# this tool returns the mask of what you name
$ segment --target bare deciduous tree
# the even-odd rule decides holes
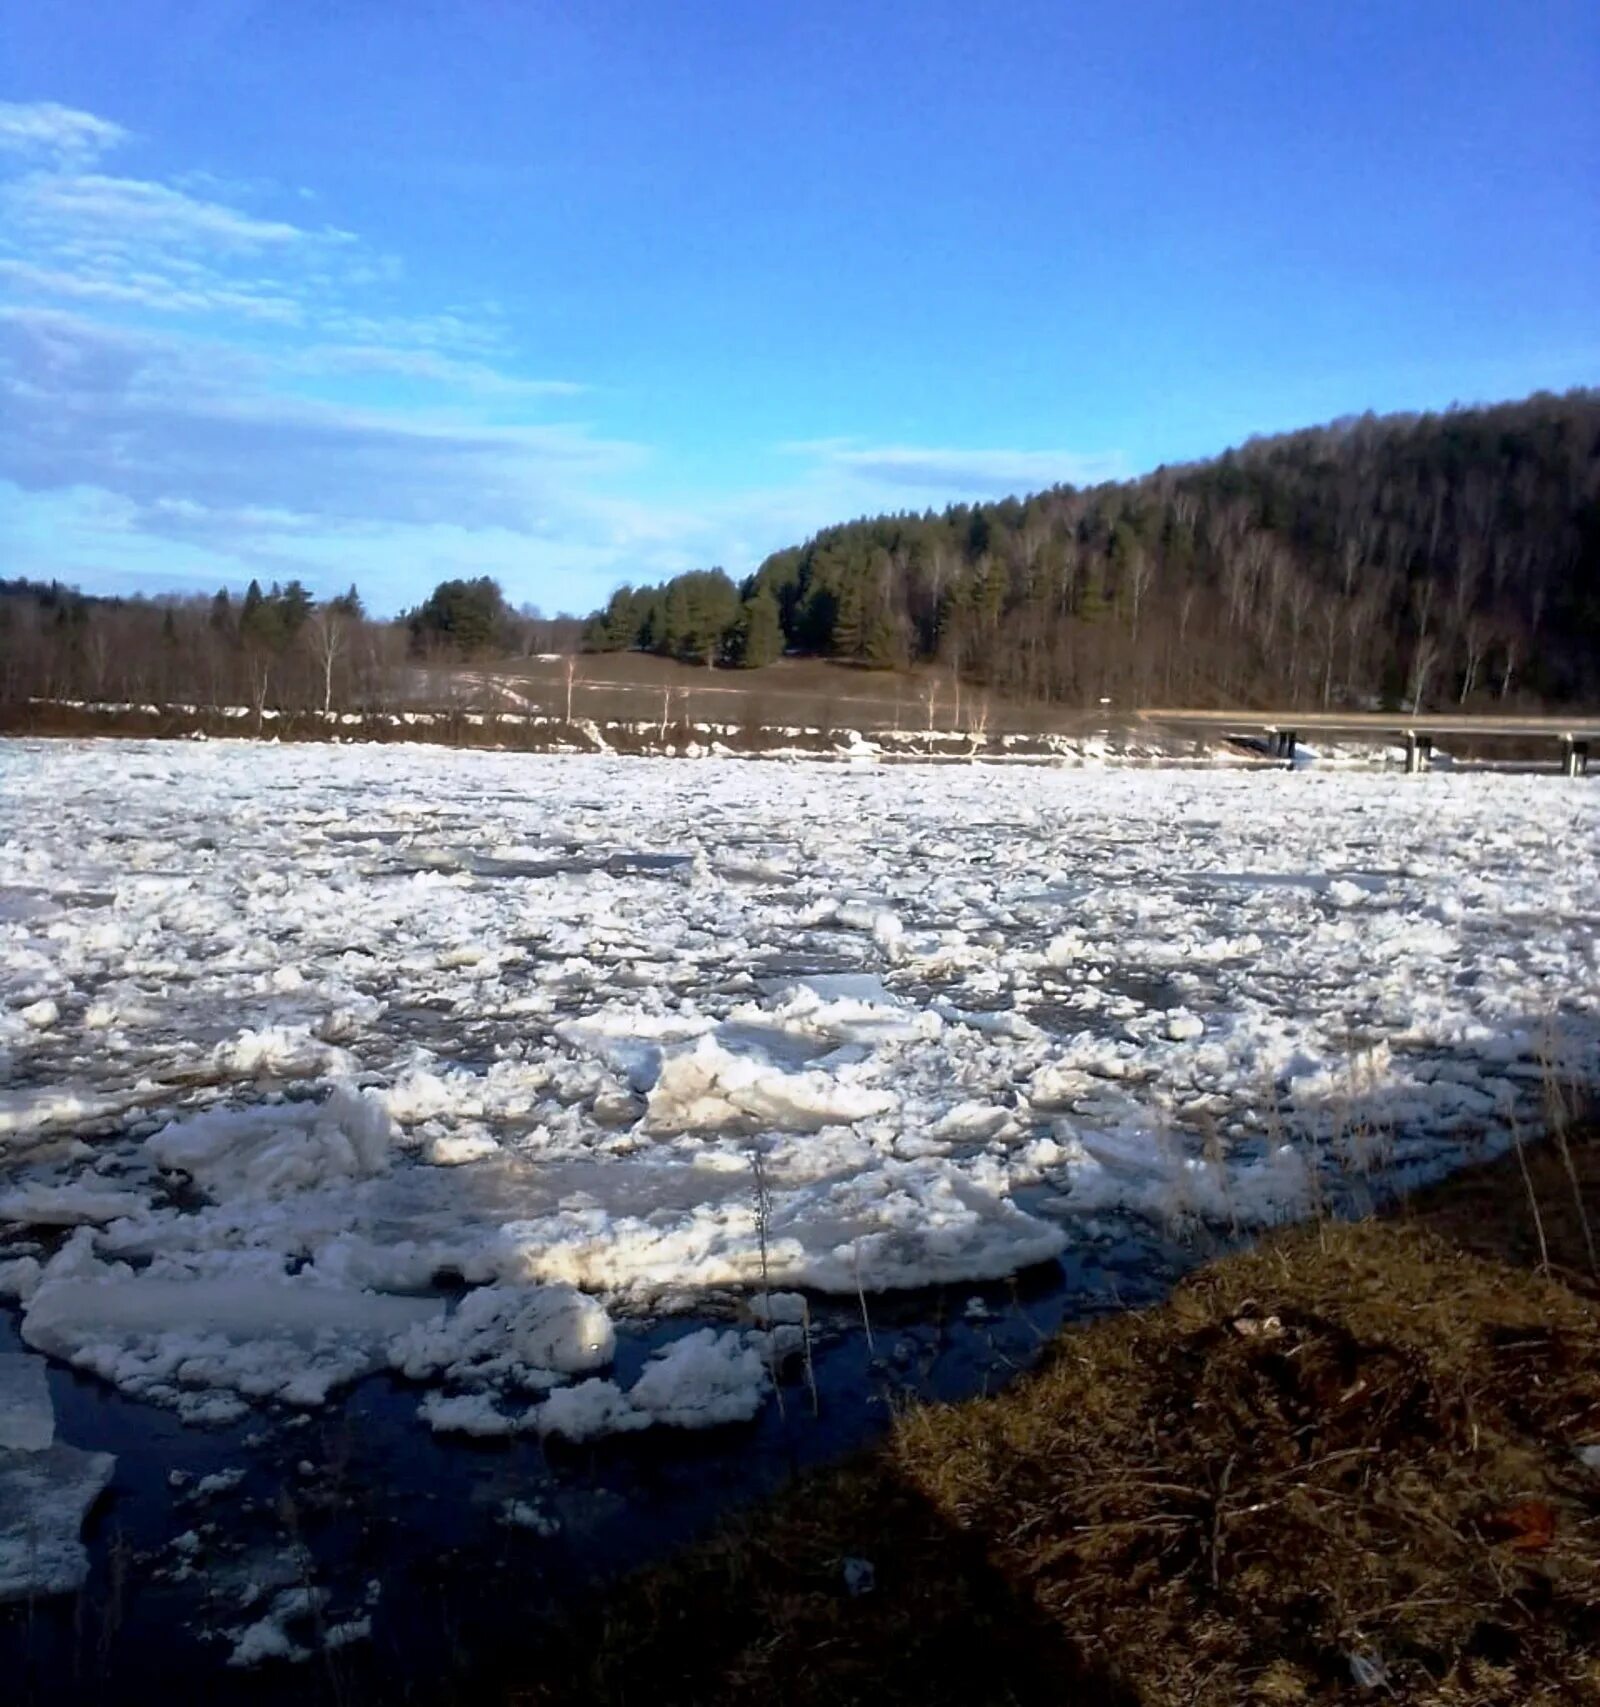
[[[1477,612],[1469,612],[1464,618],[1461,628],[1461,639],[1464,655],[1464,663],[1459,703],[1465,706],[1476,685],[1480,668],[1491,639],[1488,619]]]
[[[1422,637],[1415,643],[1411,662],[1408,693],[1411,714],[1415,716],[1419,712],[1427,684],[1438,658],[1439,649],[1436,641],[1430,637]]]
[[[331,604],[323,604],[315,610],[305,626],[306,640],[320,671],[322,688],[322,710],[324,717],[330,716],[332,708],[335,670],[340,659],[344,656],[348,641],[348,619],[342,610]]]

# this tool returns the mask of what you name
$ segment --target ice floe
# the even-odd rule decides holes
[[[441,1432],[567,1436],[731,1422],[760,1409],[777,1343],[805,1318],[756,1315],[760,1296],[870,1292],[998,1279],[1053,1258],[1113,1215],[1248,1228],[1305,1213],[1353,1174],[1415,1181],[1537,1129],[1545,1099],[1600,1060],[1600,789],[1543,777],[854,767],[549,757],[404,746],[266,747],[219,740],[200,744],[0,744],[0,1061],[0,1295],[17,1300],[25,1343],[199,1422],[233,1419],[250,1403],[312,1406],[372,1370],[417,1383],[421,1419]],[[742,1291],[765,1332],[701,1326],[666,1345],[631,1383],[612,1371],[618,1326]],[[270,1608],[246,1648],[298,1641]]]
[[[111,1478],[116,1462],[110,1453],[84,1451],[55,1439],[56,1423],[44,1359],[22,1354],[0,1354],[0,1602],[73,1592],[83,1586],[89,1570],[88,1554],[79,1536],[83,1521]]]
[[[0,1451],[0,1602],[76,1591],[88,1577],[88,1554],[79,1537],[84,1518],[109,1481],[116,1463],[109,1453],[84,1451],[58,1442],[40,1450]]]
[[[171,1279],[130,1271],[125,1265],[75,1261],[58,1276],[56,1259],[44,1272],[25,1309],[21,1332],[29,1345],[102,1377],[141,1397],[171,1404],[197,1420],[227,1420],[240,1411],[225,1395],[279,1399],[298,1405],[321,1405],[332,1388],[387,1365],[389,1343],[398,1335],[443,1312],[435,1300],[387,1296],[348,1287],[312,1284],[312,1278],[199,1276]]]
[[[606,1366],[615,1352],[615,1332],[609,1316],[596,1300],[567,1286],[517,1287],[491,1285],[473,1289],[450,1316],[430,1318],[407,1329],[390,1345],[390,1362],[413,1380],[441,1376],[456,1384],[486,1385],[511,1380],[542,1387],[553,1386],[560,1377]]]
[[[239,1198],[279,1195],[345,1178],[361,1178],[380,1173],[388,1166],[395,1125],[378,1102],[337,1084],[325,1102],[268,1104],[240,1109],[216,1109],[166,1125],[145,1142],[145,1153],[162,1168],[186,1172],[212,1195]],[[0,1198],[0,1217],[5,1214],[5,1200]]]
[[[21,1354],[0,1354],[0,1450],[38,1451],[48,1448],[54,1440],[55,1418],[47,1378],[47,1366],[43,1358]]]

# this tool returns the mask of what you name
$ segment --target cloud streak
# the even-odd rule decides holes
[[[1090,454],[1065,450],[972,449],[899,445],[864,447],[845,439],[789,443],[781,448],[830,469],[891,492],[961,494],[976,498],[1015,495],[1063,484],[1085,486],[1122,478],[1129,472],[1120,453]]]
[[[518,373],[500,316],[491,307],[428,311],[405,299],[403,268],[347,231],[239,204],[271,195],[271,186],[232,183],[197,170],[167,182],[105,171],[100,158],[130,143],[129,133],[111,121],[55,105],[0,105],[0,278],[13,305],[0,310],[0,473],[22,505],[54,502],[64,550],[104,551],[120,534],[137,561],[149,561],[139,541],[163,541],[218,564],[230,580],[263,563],[293,573],[301,550],[337,560],[330,572],[349,580],[344,555],[405,580],[405,566],[457,551],[466,567],[491,537],[497,563],[515,555],[506,541],[521,539],[531,559],[566,532],[583,543],[562,560],[593,570],[617,529],[606,488],[645,460],[644,448],[537,414],[584,391],[577,382]]]
[[[137,506],[142,526],[175,526],[188,538],[209,527],[216,545],[228,529],[267,514],[305,517],[320,525],[460,526],[535,531],[564,503],[563,489],[613,478],[638,465],[644,450],[567,425],[462,425],[413,409],[402,414],[278,395],[259,382],[271,364],[167,335],[110,328],[66,312],[0,310],[0,470],[26,491],[81,485],[98,487]]]
[[[769,551],[849,514],[942,504],[1118,473],[1116,462],[1063,452],[876,445],[841,439],[787,446],[794,477],[759,490],[671,491],[652,447],[570,415],[619,400],[576,379],[527,373],[506,319],[493,304],[434,306],[419,300],[400,261],[336,225],[305,223],[309,195],[193,169],[161,180],[113,170],[134,139],[114,121],[53,104],[0,104],[0,284],[12,301],[0,310],[0,499],[16,510],[21,572],[123,583],[158,564],[170,581],[299,575],[326,591],[358,579],[379,609],[413,602],[445,575],[498,573],[512,596],[575,609],[597,605],[620,580],[647,581],[715,561],[741,574]]]
[[[85,165],[128,140],[130,134],[117,124],[91,114],[54,103],[22,103],[0,102],[0,152],[33,161]]]
[[[237,205],[241,197],[271,195],[271,186],[232,183],[196,171],[167,182],[98,170],[98,156],[126,146],[131,134],[110,121],[57,106],[0,105],[0,165],[9,158],[15,168],[0,181],[0,278],[15,294],[37,302],[69,300],[179,320],[268,325],[332,342],[408,345],[481,358],[501,347],[497,318],[490,310],[422,315],[403,313],[391,300],[404,279],[398,259],[374,251],[352,232],[328,224],[318,227]]]
[[[351,233],[333,230],[312,232],[285,221],[258,218],[165,184],[96,173],[32,173],[9,191],[6,204],[31,237],[59,243],[87,233],[109,233],[111,242],[195,246],[232,254],[355,242]]]
[[[576,397],[590,389],[576,382],[553,379],[526,379],[504,373],[484,363],[448,357],[428,348],[398,348],[381,344],[318,345],[304,350],[295,361],[306,372],[402,378],[485,397]]]

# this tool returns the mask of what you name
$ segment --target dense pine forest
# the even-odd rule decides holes
[[[420,663],[435,694],[452,692],[449,665],[545,652],[649,650],[712,666],[761,667],[794,650],[881,671],[920,666],[1005,696],[1064,705],[1240,704],[1457,706],[1600,702],[1600,390],[1437,414],[1361,418],[1249,443],[1214,459],[1115,484],[848,522],[771,556],[740,585],[715,568],[655,586],[622,589],[585,624],[513,608],[491,578],[444,581],[423,604],[393,620],[369,618],[356,589],[319,602],[299,582],[185,599],[89,597],[59,584],[0,580],[0,702],[36,698],[369,710],[389,705]]]
[[[1004,694],[1070,704],[1280,703],[1307,706],[1593,700],[1600,696],[1600,392],[1591,390],[1441,414],[1359,418],[1249,443],[1213,460],[1085,490],[1062,485],[1028,498],[853,521],[772,556],[740,586],[715,569],[616,594],[584,631],[596,651],[639,647],[691,659],[761,666],[789,647],[887,670],[931,661]]]

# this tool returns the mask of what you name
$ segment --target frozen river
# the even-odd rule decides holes
[[[209,1463],[221,1438],[244,1454],[375,1373],[431,1452],[464,1435],[549,1445],[742,1424],[806,1405],[806,1372],[862,1318],[903,1319],[890,1294],[1083,1273],[1134,1238],[1151,1254],[1203,1227],[1222,1237],[1431,1174],[1536,1125],[1551,1089],[1594,1074],[1600,1028],[1600,787],[1544,777],[937,768],[533,757],[428,748],[15,742],[0,745],[0,1285],[22,1345],[107,1384]],[[296,1647],[306,1586],[267,1585],[226,1631],[244,1660]],[[0,1362],[0,1467],[41,1449],[4,1437],[40,1415],[35,1354]],[[76,1516],[112,1468],[73,1459],[26,1497]],[[0,1593],[42,1567],[0,1520]],[[351,1642],[370,1634],[370,1609],[348,1605],[334,1626]],[[509,1498],[505,1520],[539,1534],[555,1520]],[[57,1576],[82,1571],[68,1536]]]

